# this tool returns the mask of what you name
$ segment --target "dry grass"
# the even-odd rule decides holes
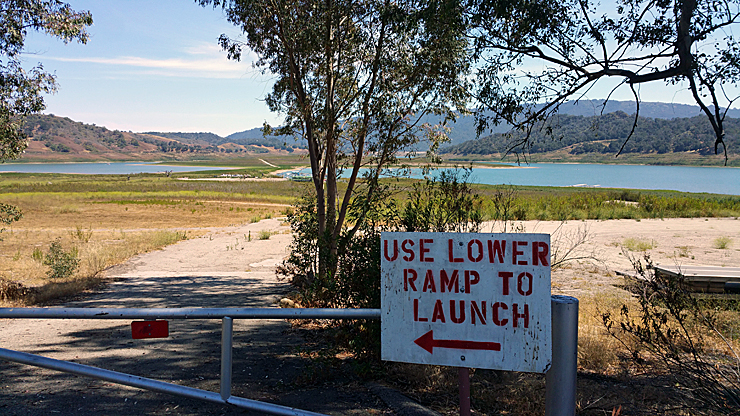
[[[207,232],[206,227],[220,227],[254,222],[280,214],[287,206],[278,199],[274,203],[268,198],[263,202],[258,194],[242,196],[256,201],[235,200],[234,194],[206,192],[198,199],[198,191],[176,192],[91,192],[74,190],[69,192],[27,192],[0,194],[2,201],[19,207],[25,216],[0,235],[0,306],[42,304],[78,293],[99,284],[102,271],[135,255],[160,248],[186,238],[197,236]],[[76,247],[80,260],[80,269],[66,281],[49,282],[42,260],[51,242],[59,238],[66,251]]]
[[[74,234],[70,232],[43,230],[37,232],[27,230],[3,235],[4,240],[0,242],[0,250],[4,253],[13,253],[12,255],[0,254],[0,275],[6,281],[20,286],[25,290],[11,290],[7,283],[6,296],[0,296],[0,301],[15,304],[33,304],[46,303],[54,299],[70,296],[93,287],[101,282],[100,273],[112,265],[118,264],[137,254],[157,249],[200,233],[162,230],[150,230],[133,232],[113,231],[91,232],[83,241],[69,236]],[[60,237],[64,248],[76,247],[80,258],[80,266],[76,273],[68,279],[49,282],[46,273],[47,266],[43,265],[36,253],[48,251],[48,242]]]
[[[579,300],[578,360],[579,370],[595,372],[612,375],[619,364],[619,353],[624,351],[623,345],[607,332],[603,324],[602,315],[607,312],[612,316],[619,316],[621,306],[625,303],[630,303],[631,299],[627,295],[608,294],[583,296]]]
[[[653,240],[647,240],[630,237],[623,240],[621,244],[626,250],[634,252],[645,252],[652,249],[657,247],[657,243]]]

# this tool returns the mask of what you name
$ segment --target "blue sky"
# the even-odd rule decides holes
[[[200,7],[191,0],[67,0],[75,10],[90,10],[95,24],[89,28],[90,40],[86,45],[74,43],[67,44],[43,34],[31,33],[27,40],[24,58],[28,66],[41,62],[46,70],[56,74],[59,87],[58,93],[46,97],[47,113],[68,117],[74,120],[120,130],[173,132],[212,132],[223,136],[259,126],[265,121],[279,125],[280,116],[269,111],[261,99],[271,88],[271,78],[251,68],[254,57],[248,55],[240,62],[229,61],[218,45],[216,40],[223,32],[233,38],[239,36],[240,30],[226,21],[221,10]],[[667,87],[660,82],[640,86],[642,100],[694,104],[692,97],[685,87]],[[594,99],[606,97],[614,83],[602,83],[589,91],[585,98]],[[628,88],[622,88],[610,97],[615,100],[633,100]]]
[[[56,75],[59,88],[58,93],[46,97],[47,108],[45,112],[114,129],[136,131],[158,131],[213,132],[223,136],[262,125],[264,121],[275,123],[280,118],[269,111],[261,98],[271,89],[271,79],[252,68],[252,56],[237,62],[227,60],[217,43],[217,38],[223,33],[235,38],[241,32],[227,21],[220,10],[200,7],[190,0],[68,0],[75,10],[90,10],[95,24],[89,28],[90,39],[86,45],[74,43],[67,44],[43,34],[29,34],[24,59],[28,66],[41,62],[46,70]]]

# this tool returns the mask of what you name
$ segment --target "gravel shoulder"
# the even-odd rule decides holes
[[[108,285],[59,306],[78,307],[271,307],[290,289],[275,277],[274,268],[287,254],[290,232],[277,218],[248,225],[212,230],[209,234],[131,259],[107,271]],[[129,321],[65,320],[0,320],[0,343],[1,347],[72,361],[218,392],[220,364],[220,322],[216,320],[171,321],[169,339],[131,340]],[[552,273],[553,292],[582,298],[615,291],[616,270],[628,271],[631,267],[621,247],[629,239],[654,242],[649,252],[656,263],[740,266],[740,219],[670,219],[662,220],[642,220],[547,222],[524,222],[524,231],[551,233],[553,242],[574,238],[586,231],[587,241],[578,247],[578,254],[599,260],[575,262]],[[281,320],[235,320],[233,395],[331,414],[395,414],[362,383],[344,375],[326,376],[317,360],[301,352],[307,335]],[[0,415],[192,415],[209,414],[238,415],[251,414],[239,409],[150,392],[28,366],[0,361]],[[732,241],[726,249],[715,248],[715,240],[723,236]],[[269,239],[259,240],[260,232],[271,232]],[[490,223],[483,231],[500,230]],[[323,381],[310,382],[312,375]]]

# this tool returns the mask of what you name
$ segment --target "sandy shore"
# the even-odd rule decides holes
[[[697,218],[691,219],[614,220],[600,221],[537,222],[531,221],[520,223],[527,232],[550,233],[553,249],[565,250],[585,235],[585,241],[573,253],[573,257],[585,257],[581,260],[570,262],[552,272],[553,294],[581,295],[587,293],[594,294],[604,291],[614,291],[613,284],[619,281],[615,271],[631,272],[632,267],[627,254],[640,258],[647,253],[656,265],[683,265],[740,266],[740,220],[732,218]],[[626,250],[629,245],[647,246],[652,247],[644,252]],[[730,242],[726,248],[717,248],[716,243],[718,238],[729,238]],[[500,224],[489,224],[483,231],[501,231]]]

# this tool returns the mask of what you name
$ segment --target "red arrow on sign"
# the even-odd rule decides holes
[[[459,340],[441,340],[433,338],[433,330],[432,329],[414,341],[418,345],[430,353],[433,353],[433,347],[442,348],[477,350],[501,351],[501,344],[496,342],[483,342]]]

